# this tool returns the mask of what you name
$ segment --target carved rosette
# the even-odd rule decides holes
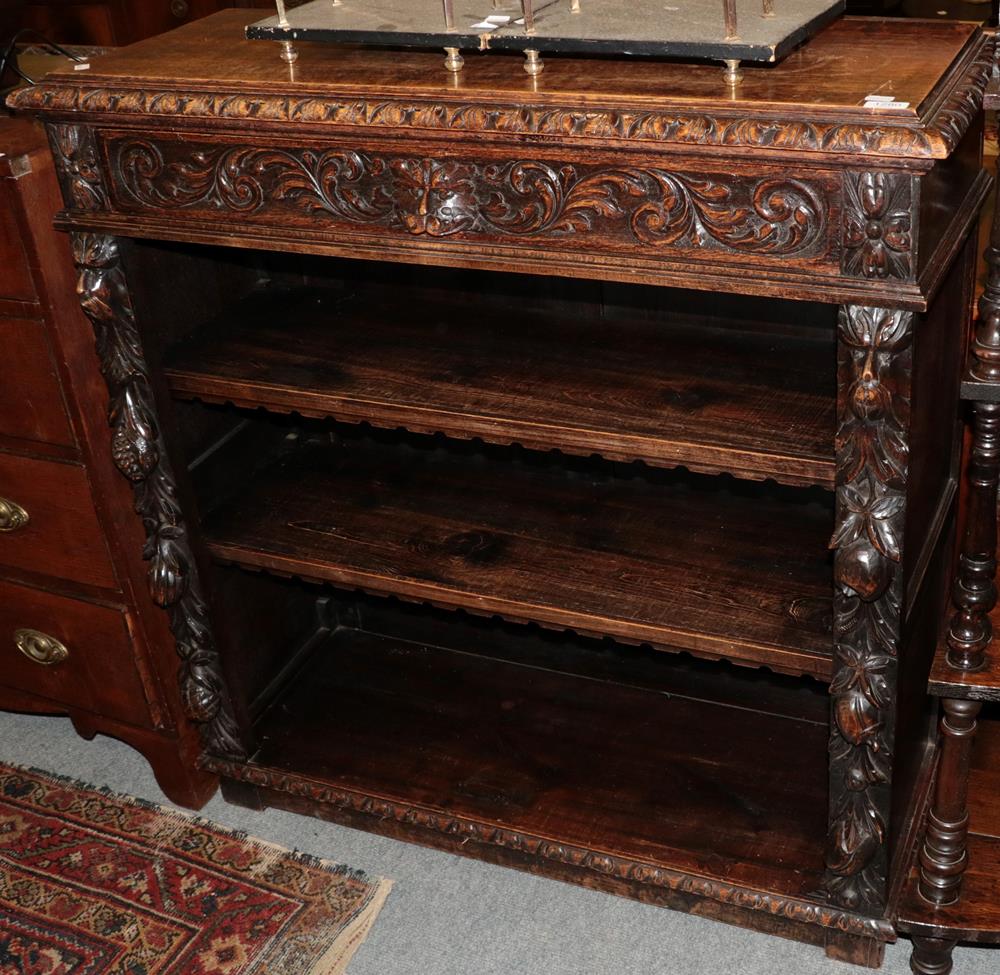
[[[148,582],[153,601],[167,610],[181,663],[180,686],[187,715],[201,726],[204,744],[211,753],[237,758],[244,755],[210,629],[196,569],[169,462],[162,448],[152,391],[115,237],[76,232],[73,237],[74,258],[79,274],[77,290],[83,309],[94,325],[101,369],[110,393],[109,421],[112,428],[112,455],[117,468],[132,482],[137,513],[141,516],[148,539],[142,556],[149,562]]]
[[[107,207],[107,194],[103,184],[93,130],[89,127],[70,124],[52,124],[47,127],[48,134],[65,200],[78,210],[99,210]]]
[[[809,256],[825,241],[825,195],[823,187],[784,177],[756,178],[719,174],[700,176],[656,168],[587,166],[530,160],[488,162],[381,155],[346,149],[272,149],[154,142],[125,136],[110,143],[109,150],[123,207],[147,209],[226,210],[249,214],[286,205],[309,218],[322,222],[372,226],[438,238],[453,235],[526,238],[600,234],[626,243],[783,256]]]
[[[894,702],[903,591],[901,566],[909,447],[912,312],[851,305],[841,308],[839,328],[836,528],[830,545],[835,551],[834,617],[836,650],[834,678],[830,686],[832,702],[830,753],[831,803],[825,893],[838,904],[867,912],[880,912],[885,903],[887,871],[886,849],[894,727]]]
[[[881,279],[888,278],[911,279],[913,275],[912,211],[914,198],[912,177],[907,174],[879,172],[845,173],[844,182],[845,192],[842,269],[845,274],[857,277]]]

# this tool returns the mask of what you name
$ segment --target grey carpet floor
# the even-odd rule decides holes
[[[860,975],[865,970],[827,959],[819,949],[438,852],[279,811],[252,812],[228,804],[216,796],[201,813],[209,819],[265,839],[395,880],[393,891],[375,927],[351,964],[349,975],[679,975],[710,972],[714,975]],[[167,805],[143,757],[127,746],[101,735],[90,743],[78,738],[67,720],[0,713],[0,761],[37,767]],[[961,948],[955,953],[955,975],[999,975],[1000,950]],[[909,942],[889,946],[883,971],[895,975],[908,973]]]

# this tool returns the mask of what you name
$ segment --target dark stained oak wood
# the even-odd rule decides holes
[[[826,747],[825,725],[713,705],[704,701],[560,675],[342,628],[316,651],[288,689],[258,721],[259,750],[252,765],[342,789],[530,835],[550,838],[556,822],[562,843],[777,893],[809,898],[819,882],[826,799],[821,757]],[[752,758],[763,750],[770,756],[763,765]]]
[[[962,188],[945,213],[923,212],[914,180],[975,135],[970,128],[991,66],[991,44],[972,25],[929,24],[909,38],[886,23],[845,19],[734,92],[722,92],[716,67],[563,59],[539,81],[519,78],[511,58],[482,57],[468,77],[446,78],[438,55],[349,49],[306,44],[292,74],[266,43],[239,39],[247,15],[224,13],[102,60],[87,79],[54,74],[42,85],[14,96],[15,106],[47,114],[67,172],[68,227],[146,238],[219,243],[422,264],[433,263],[736,292],[927,308],[989,185],[974,159],[943,184]],[[911,232],[867,235],[883,218],[884,193],[845,192],[843,167],[892,166],[893,174],[858,172],[851,179],[889,179],[893,208],[903,199]],[[910,107],[883,111],[863,107],[867,93],[890,91]],[[122,131],[107,122],[153,120],[155,132]],[[106,161],[106,177],[75,161],[92,155]],[[95,129],[75,131],[84,112]],[[776,150],[797,163],[792,174]],[[232,123],[240,138],[221,138]],[[882,56],[888,42],[899,54]]]
[[[665,475],[653,483],[565,473],[550,466],[515,465],[435,451],[353,444],[339,451],[319,446],[260,475],[238,499],[206,520],[208,547],[219,559],[375,592],[641,642],[828,678],[831,672],[830,563],[825,551],[831,523],[830,509],[822,503],[788,504],[754,488]]]
[[[1000,794],[1000,719],[995,706],[985,708],[979,724],[979,731],[972,752],[969,787],[970,833],[1000,840],[1000,802],[997,798]]]
[[[961,898],[952,905],[934,906],[918,894],[916,870],[912,874],[900,908],[900,928],[909,933],[930,938],[986,944],[1000,944],[1000,766],[996,763],[1000,753],[1000,722],[995,717],[981,721],[973,751],[968,800],[969,811],[968,864],[963,876]]]
[[[995,648],[991,648],[986,658],[986,665],[983,669],[975,671],[961,671],[950,665],[947,660],[948,646],[942,642],[938,649],[930,674],[928,686],[929,692],[939,697],[963,698],[984,701],[1000,701],[1000,660]],[[995,611],[990,614],[995,632],[1000,623],[1000,614]]]
[[[833,487],[833,329],[816,328],[814,336],[776,336],[723,328],[686,314],[668,322],[582,321],[564,316],[494,310],[473,300],[439,298],[409,291],[382,297],[366,291],[346,296],[309,291],[254,295],[234,310],[230,320],[203,332],[171,357],[166,374],[175,393],[202,399],[426,432],[579,453],[715,472]]]
[[[168,88],[182,79],[195,85],[252,85],[247,95],[279,89],[310,95],[320,89],[333,94],[357,94],[361,75],[367,79],[366,87],[442,101],[485,94],[517,103],[554,104],[561,93],[571,93],[595,108],[630,102],[634,107],[679,107],[686,113],[717,112],[723,89],[716,65],[696,65],[641,58],[617,59],[552,58],[537,81],[523,74],[518,59],[496,54],[468,59],[466,69],[455,78],[441,70],[441,57],[434,52],[387,51],[316,44],[297,44],[299,56],[292,71],[278,58],[276,46],[243,38],[243,28],[260,15],[236,10],[223,12],[164,36],[116,51],[96,64],[88,81],[103,85],[133,82],[141,86]],[[834,114],[862,123],[877,120],[888,129],[933,115],[941,80],[977,31],[974,24],[940,21],[922,23],[919,29],[900,33],[898,21],[869,18],[843,18],[828,27],[774,68],[747,70],[741,87],[726,99],[735,113],[762,108],[810,121]],[[862,106],[868,93],[890,91],[897,99],[909,103],[907,108],[875,112]],[[891,69],[871,54],[892,44],[893,62]],[[160,112],[185,110],[180,106],[163,105]],[[47,80],[54,85],[66,78],[56,73]],[[201,56],[192,56],[195,43],[203,46]],[[195,114],[201,106],[188,106],[186,110]]]
[[[443,74],[439,56],[304,46],[291,70],[270,46],[237,38],[247,17],[223,15],[14,96],[47,123],[65,200],[57,226],[73,231],[82,303],[96,326],[112,403],[114,458],[143,514],[152,597],[168,611],[183,663],[179,688],[206,747],[204,767],[224,775],[230,795],[258,805],[270,802],[817,943],[834,956],[874,964],[888,938],[927,795],[933,728],[925,691],[954,519],[959,361],[969,295],[967,235],[990,182],[981,167],[980,97],[993,66],[993,40],[969,25],[840,21],[782,63],[727,92],[715,66],[557,59],[534,81],[511,58],[479,57],[456,79]],[[462,377],[464,398],[501,397],[476,359],[477,347],[514,372],[477,317],[441,359],[429,334],[386,353],[402,322],[353,319],[371,385],[350,405],[330,401],[334,358],[309,339],[314,377],[295,374],[280,343],[213,352],[209,331],[200,350],[226,378],[220,404],[178,403],[161,368],[165,353],[219,310],[212,295],[271,261],[220,255],[221,247],[378,261],[408,275],[429,265],[580,280],[582,316],[548,303],[509,332],[540,322],[564,338],[557,357],[538,333],[509,404],[476,407],[476,422],[506,424],[501,447],[423,442],[397,429],[362,432],[329,423],[325,416],[476,437],[466,412],[440,426],[417,414],[448,406],[441,366]],[[570,361],[581,389],[602,386],[575,339],[602,317],[651,336],[654,318],[614,314],[602,281],[730,294],[840,306],[835,497],[802,484],[829,484],[829,455],[797,404],[786,433],[772,419],[798,386],[793,332],[782,333],[775,362],[758,367],[779,406],[711,429],[704,411],[679,435],[647,408],[653,363],[643,365],[636,404],[598,425],[573,427]],[[580,681],[566,661],[542,669],[516,665],[494,646],[480,657],[426,650],[449,661],[417,680],[397,643],[349,652],[320,634],[328,652],[299,637],[309,593],[338,604],[339,634],[366,629],[359,590],[441,608],[461,628],[471,612],[830,680],[830,726],[792,719],[815,715],[815,700],[785,692],[760,695],[787,714],[762,716],[751,683],[681,696],[649,688],[645,663],[628,678]],[[515,423],[553,423],[527,443],[631,458],[612,441],[654,431],[650,461],[797,479],[795,488],[512,450]],[[745,393],[731,329],[704,370],[683,340],[664,377],[694,372]],[[537,760],[573,771],[552,815],[531,819]],[[253,423],[324,440],[270,466],[272,440],[254,443]],[[515,692],[546,703],[529,741],[481,737],[521,718]],[[700,779],[651,808],[664,773],[693,763]],[[406,355],[422,369],[420,389],[393,393]],[[385,273],[401,318],[429,319]],[[760,431],[772,444],[748,464],[735,455]],[[266,388],[245,370],[277,365],[290,374]],[[231,421],[232,443],[184,452]],[[863,107],[873,91],[909,103],[895,110]],[[653,829],[675,809],[686,808],[677,834]],[[350,713],[363,725],[347,747],[339,721]],[[614,352],[599,369],[631,374]],[[524,810],[523,831],[495,820]],[[750,850],[742,828],[761,810]],[[358,777],[350,788],[332,782],[344,769]],[[788,814],[779,827],[766,814],[772,805]],[[424,748],[440,759],[424,773]]]

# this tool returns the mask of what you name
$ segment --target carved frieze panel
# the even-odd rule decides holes
[[[835,550],[834,626],[836,645],[835,672],[830,688],[832,707],[830,754],[831,803],[825,890],[833,901],[851,909],[878,913],[885,904],[888,866],[887,839],[893,750],[895,693],[903,591],[901,561],[908,473],[913,312],[849,305],[841,309],[838,330],[838,401],[836,527],[830,546]]]
[[[830,244],[827,225],[831,182],[818,178],[814,182],[780,175],[741,176],[723,172],[696,173],[651,166],[586,164],[527,158],[491,161],[385,153],[343,148],[276,148],[155,141],[120,135],[107,141],[115,208],[127,211],[184,211],[189,214],[231,214],[268,224],[292,222],[320,230],[350,228],[416,237],[488,239],[502,242],[585,243],[620,251],[680,251],[804,260],[824,256]]]

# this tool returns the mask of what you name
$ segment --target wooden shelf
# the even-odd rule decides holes
[[[347,298],[319,290],[258,294],[173,356],[166,374],[173,390],[179,396],[355,422],[549,449],[718,473],[832,487],[834,483],[835,354],[832,328],[802,328],[792,335],[721,326],[718,320],[679,314],[666,321],[579,319],[563,314],[505,310],[441,292],[406,292],[392,301],[383,289],[380,298],[369,289]]]
[[[995,639],[986,652],[986,666],[981,670],[973,672],[963,672],[949,665],[947,659],[948,647],[944,636],[939,642],[928,680],[928,692],[935,696],[984,701],[1000,701],[1000,606],[990,614]]]
[[[444,450],[348,439],[339,445],[309,445],[254,478],[244,491],[205,520],[205,537],[214,555],[223,561],[386,595],[640,643],[830,679],[832,667],[830,534],[832,519],[829,494],[814,491],[806,501],[799,490],[673,472],[651,471],[627,477],[591,473],[581,461],[575,470],[526,452],[519,461],[495,458],[467,449]]]
[[[634,879],[648,887],[677,885],[677,877],[653,871],[679,871],[702,879],[683,888],[688,901],[711,881],[808,900],[822,880],[827,791],[824,763],[828,734],[825,707],[816,721],[767,711],[767,692],[739,708],[679,694],[566,674],[342,627],[313,652],[292,682],[255,724],[258,749],[249,764],[221,763],[212,767],[261,786],[328,803],[328,817],[365,815],[364,827],[482,857],[482,845],[505,847],[533,870],[545,859],[590,867],[591,875]],[[712,675],[703,676],[700,697],[712,694]]]

